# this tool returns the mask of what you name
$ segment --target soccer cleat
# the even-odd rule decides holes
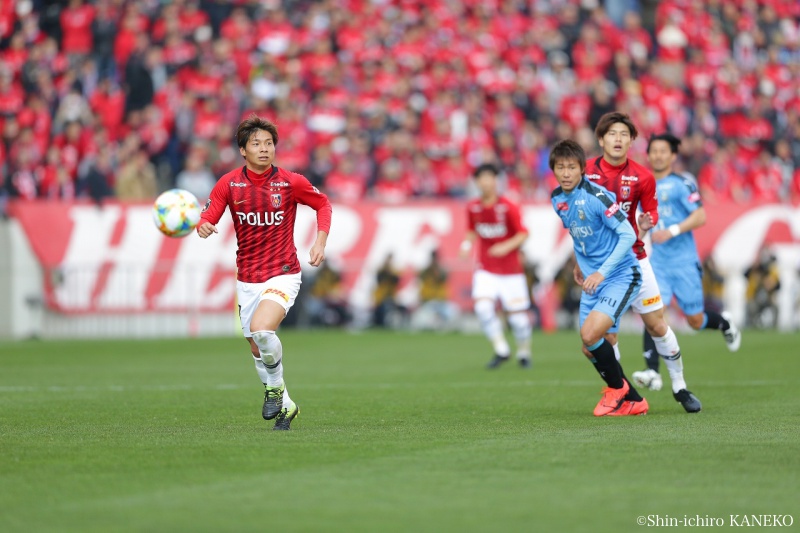
[[[281,385],[280,387],[273,387],[265,386],[265,397],[262,412],[262,417],[266,420],[270,420],[275,418],[281,410],[283,405],[283,394],[285,389],[285,385]]]
[[[730,313],[726,311],[720,314],[729,324],[729,329],[722,331],[727,347],[730,352],[735,352],[739,350],[741,343],[741,332],[732,320]]]
[[[287,408],[283,408],[277,416],[273,430],[290,430],[290,425],[293,419],[299,415],[299,406],[293,403],[291,407]]]
[[[507,362],[510,358],[510,356],[502,356],[495,354],[493,358],[487,365],[487,369],[494,369],[499,367],[502,363]]]
[[[607,416],[629,416],[646,415],[649,409],[649,405],[646,399],[643,398],[641,401],[623,401],[618,408],[608,414]]]
[[[640,387],[644,387],[650,390],[657,391],[662,388],[663,382],[659,373],[652,369],[649,368],[642,371],[633,372],[632,376],[631,376],[635,385]]]
[[[624,398],[631,388],[627,381],[623,379],[623,387],[618,389],[609,387],[605,387],[601,390],[603,395],[600,401],[596,406],[593,412],[594,416],[605,416],[618,408],[622,403]]]
[[[702,405],[698,398],[691,392],[685,389],[682,389],[676,393],[673,393],[675,400],[679,402],[688,413],[695,413],[701,411]]]
[[[531,359],[528,357],[524,357],[526,358],[522,358],[518,359],[519,365],[522,369],[527,369],[531,368],[532,364]]]

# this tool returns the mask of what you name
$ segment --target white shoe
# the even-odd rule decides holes
[[[645,369],[647,370],[633,372],[632,377],[634,384],[640,387],[644,387],[650,390],[657,391],[662,388],[663,382],[659,373],[651,369]]]
[[[741,331],[736,326],[732,320],[730,313],[726,311],[721,313],[721,316],[730,324],[730,328],[722,331],[726,344],[730,352],[735,352],[739,350],[741,343]]]

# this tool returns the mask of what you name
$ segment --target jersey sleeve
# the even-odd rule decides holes
[[[679,199],[681,206],[685,208],[688,213],[692,213],[702,206],[702,200],[698,190],[694,183],[687,179],[681,180],[682,186],[682,193]]]
[[[330,230],[332,215],[332,207],[327,196],[321,192],[309,182],[307,178],[299,174],[291,174],[293,191],[297,202],[302,204],[307,205],[316,211],[317,225],[318,231],[323,231],[329,234]]]
[[[509,208],[508,213],[508,220],[509,234],[512,236],[522,233],[528,233],[527,229],[522,222],[521,211],[518,204],[508,203]]]
[[[213,188],[202,212],[200,221],[197,227],[201,226],[204,221],[216,225],[224,213],[229,202],[230,188],[226,180],[220,178]]]
[[[466,211],[467,219],[467,229],[470,231],[475,232],[475,227],[476,229],[474,217],[472,215],[471,204],[468,204],[467,207]]]
[[[651,217],[653,226],[655,227],[658,222],[658,204],[655,179],[651,173],[648,172],[642,175],[640,197],[641,211],[644,213],[649,213]]]
[[[619,225],[628,220],[622,211],[619,204],[615,201],[611,195],[604,191],[599,191],[594,194],[597,201],[592,202],[594,207],[599,213],[599,217],[605,226],[611,229],[616,230]]]

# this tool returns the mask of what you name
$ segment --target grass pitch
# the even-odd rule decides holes
[[[459,335],[282,331],[287,383],[302,412],[290,432],[273,432],[260,415],[263,396],[246,343],[240,338],[201,340],[29,342],[0,344],[0,532],[210,531],[640,531],[639,516],[725,518],[738,514],[793,514],[796,529],[800,523],[800,335],[746,332],[741,352],[730,355],[716,332],[680,336],[690,388],[703,401],[703,413],[688,416],[667,390],[646,393],[651,413],[646,417],[598,418],[591,416],[602,382],[580,352],[577,333],[535,334],[533,369],[525,371],[509,364],[494,372],[483,369],[491,351],[483,337]],[[627,374],[641,367],[640,338],[620,337]]]

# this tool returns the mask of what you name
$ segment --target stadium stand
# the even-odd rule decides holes
[[[683,138],[681,168],[696,175],[708,202],[720,198],[742,202],[800,200],[800,3],[795,0],[681,0],[612,2],[608,12],[600,1],[444,0],[199,1],[111,0],[54,2],[0,0],[0,165],[4,198],[142,197],[175,185],[180,174],[201,198],[213,179],[240,162],[232,136],[236,122],[253,111],[274,119],[282,132],[277,164],[304,173],[339,203],[370,197],[392,202],[413,197],[464,196],[472,167],[491,160],[504,168],[510,190],[523,199],[544,199],[553,185],[546,162],[548,146],[559,138],[572,137],[596,154],[592,122],[612,108],[630,113],[644,135],[668,129]],[[640,159],[646,143],[639,142],[632,153]]]

